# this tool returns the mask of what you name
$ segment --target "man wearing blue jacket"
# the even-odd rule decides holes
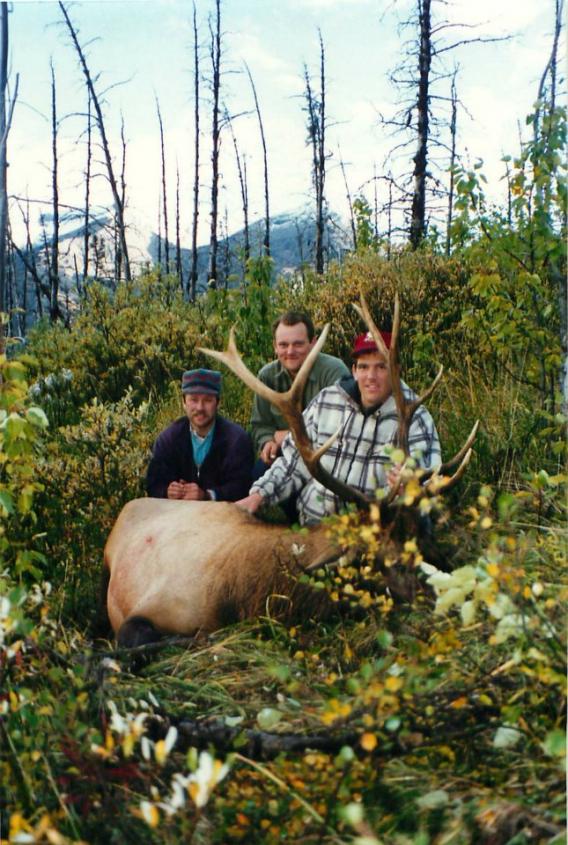
[[[212,370],[197,369],[183,372],[182,393],[185,415],[176,420],[159,435],[154,445],[146,479],[148,496],[169,499],[235,501],[246,495],[250,486],[253,461],[253,448],[249,435],[238,425],[217,414],[221,387],[221,373]]]

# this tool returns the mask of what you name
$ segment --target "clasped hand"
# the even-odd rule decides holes
[[[207,496],[206,492],[195,483],[191,482],[192,483],[181,480],[171,482],[167,489],[167,498],[170,499],[197,500],[205,500]]]

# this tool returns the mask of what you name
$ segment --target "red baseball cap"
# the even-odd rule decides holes
[[[363,354],[379,351],[371,333],[367,332],[356,337],[352,351],[352,357],[355,358]],[[390,332],[380,330],[380,334],[387,348],[390,349],[392,333]]]

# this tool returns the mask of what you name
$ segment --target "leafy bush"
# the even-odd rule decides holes
[[[31,402],[28,394],[27,369],[28,360],[9,360],[4,354],[0,358],[0,559],[3,567],[7,565],[14,578],[37,578],[44,560],[39,550],[38,523],[34,500],[43,488],[37,472],[37,465],[45,445],[44,433],[49,423],[43,410]]]

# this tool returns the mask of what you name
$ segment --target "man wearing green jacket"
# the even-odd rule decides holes
[[[259,379],[269,387],[281,393],[287,391],[315,342],[315,332],[313,323],[308,313],[297,311],[288,311],[277,318],[273,324],[273,337],[276,360],[265,365],[258,374]],[[255,471],[255,476],[262,474],[263,469],[268,468],[280,454],[281,445],[288,432],[285,420],[275,408],[266,400],[255,395],[251,419],[251,432],[254,445],[265,467]],[[312,369],[306,384],[303,399],[304,409],[323,388],[330,386],[349,373],[345,364],[339,359],[328,354],[320,353]]]

